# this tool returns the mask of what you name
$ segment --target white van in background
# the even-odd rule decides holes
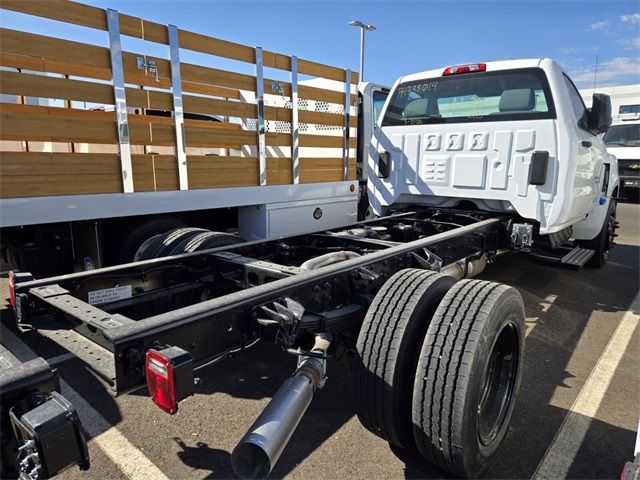
[[[403,76],[395,82],[374,133],[369,155],[369,199],[375,213],[379,215],[401,205],[421,204],[450,208],[475,208],[482,210],[513,212],[532,222],[532,236],[554,248],[573,238],[577,244],[596,251],[591,264],[604,265],[615,229],[615,200],[619,185],[615,158],[607,152],[600,135],[611,126],[611,105],[607,95],[594,94],[592,110],[587,109],[575,85],[558,64],[549,59],[531,59],[471,64],[439,69]]]

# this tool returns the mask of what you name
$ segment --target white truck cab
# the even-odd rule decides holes
[[[611,124],[610,100],[606,95],[595,94],[592,110],[587,110],[573,82],[555,61],[545,58],[491,62],[456,66],[403,76],[396,81],[376,125],[368,157],[369,168],[368,195],[374,212],[379,215],[390,208],[408,204],[424,204],[444,207],[473,206],[482,210],[513,212],[536,223],[536,232],[543,236],[564,231],[564,236],[587,241],[597,237],[606,220],[612,196],[616,195],[618,187],[617,168],[614,157],[608,154],[600,136]]]

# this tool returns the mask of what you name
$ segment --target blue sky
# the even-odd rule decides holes
[[[394,1],[337,1],[329,2],[308,0],[290,1],[219,1],[89,0],[84,2],[162,23],[173,23],[181,28],[308,59],[357,70],[359,59],[359,29],[347,25],[353,18],[376,25],[379,30],[367,34],[365,79],[390,85],[399,75],[460,63],[547,56],[559,61],[580,87],[592,87],[596,54],[599,60],[598,86],[640,83],[640,3],[636,1]],[[106,45],[106,33],[38,19],[2,10],[0,14],[0,23],[5,27]],[[137,41],[124,42],[126,50],[165,56],[166,48]],[[208,57],[183,56],[183,60],[219,66]],[[247,71],[246,66],[227,61],[225,66],[238,71]]]

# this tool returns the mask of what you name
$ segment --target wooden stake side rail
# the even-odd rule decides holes
[[[29,152],[3,152],[0,164],[0,191],[3,198],[30,196],[69,195],[104,193],[112,193],[121,187],[119,160],[117,154]],[[258,185],[258,165],[255,157],[188,156],[188,167],[191,189],[252,186]],[[178,179],[174,155],[137,155],[133,154],[132,159],[134,186],[135,191],[157,191],[178,189]],[[342,158],[300,158],[301,183],[333,182],[342,180]],[[267,179],[269,185],[291,184],[291,158],[267,158]],[[355,159],[352,159],[350,171],[354,172],[351,179],[355,179]]]
[[[4,28],[0,28],[0,59],[2,66],[106,80],[111,80],[111,70],[108,48],[97,46]],[[181,62],[181,68],[183,83],[183,91],[192,91],[196,93],[208,93],[194,90],[200,85],[208,85],[255,92],[256,76]],[[164,59],[137,53],[123,52],[123,68],[126,82],[149,87],[169,89],[171,85],[170,70],[170,62]],[[300,84],[300,98],[342,104],[344,100],[344,93]],[[291,91],[290,82],[268,79],[264,80],[265,94],[290,96]],[[146,62],[153,61],[157,64],[158,77],[151,72],[138,69],[137,62],[139,56]],[[281,86],[283,91],[273,89],[274,84]],[[357,98],[352,95],[352,102]]]
[[[343,84],[342,91],[296,83],[297,74],[311,75],[339,82],[357,83],[358,77],[346,70],[276,53],[262,50],[262,66],[291,72],[299,101],[316,103],[322,111],[291,106],[292,82],[264,78],[257,89],[257,76],[180,62],[179,54],[170,56],[173,60],[124,51],[120,57],[113,57],[108,48],[0,27],[0,65],[16,71],[0,71],[0,93],[17,96],[18,104],[0,103],[0,163],[0,198],[123,192],[123,178],[128,177],[120,154],[110,153],[125,138],[133,182],[124,191],[156,191],[181,189],[186,172],[189,189],[260,185],[261,170],[266,171],[267,185],[298,183],[332,182],[355,178],[355,158],[349,158],[348,176],[345,178],[345,152],[355,150],[357,139],[345,131],[345,121],[352,129],[357,127],[356,115],[345,117],[345,105],[354,105],[357,96]],[[117,18],[116,33],[171,46],[176,54],[176,30],[179,48],[253,64],[257,57],[255,48],[171,27],[173,36],[170,45],[167,26],[111,11],[108,23],[105,9],[62,0],[37,1],[27,0],[4,0],[0,8],[107,31],[113,43],[112,20]],[[323,126],[308,133],[265,131],[267,153],[260,149],[257,132],[249,127],[251,121],[272,121],[298,125]],[[73,108],[75,102],[114,106],[114,68],[120,69],[124,78],[125,116],[116,115],[115,111]],[[187,156],[175,155],[178,131],[172,113],[177,100],[172,90],[172,70],[180,74],[181,110],[185,113],[183,135]],[[282,100],[265,105],[263,118],[253,98],[258,90]],[[65,108],[43,105],[24,105],[26,98],[65,100]],[[318,149],[313,155],[290,148],[295,140],[299,148]],[[293,165],[299,166],[299,178],[293,176]],[[178,161],[186,163],[186,169],[179,173]],[[161,154],[135,154],[157,149]],[[126,137],[120,136],[118,128],[126,128]],[[207,149],[224,149],[215,154],[207,153]],[[297,108],[297,123],[292,109]],[[26,151],[16,151],[16,144]],[[175,153],[165,154],[168,147]],[[199,148],[202,154],[191,154]]]

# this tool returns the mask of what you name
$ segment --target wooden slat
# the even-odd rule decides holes
[[[117,154],[87,153],[10,152],[3,152],[0,158],[0,197],[86,194],[91,193],[116,193],[122,191],[120,176],[120,162]],[[176,159],[172,156],[132,155],[134,191],[176,190],[178,185]]]
[[[70,1],[64,0],[2,0],[2,8],[28,14],[42,17],[73,24],[107,31],[106,13],[104,9]],[[119,17],[121,34],[159,43],[168,44],[167,26],[120,13]]]
[[[50,115],[15,113],[4,111],[0,112],[0,140],[19,140],[65,142],[88,143],[101,143],[112,144],[117,143],[117,134],[115,122],[106,120],[91,119],[91,122],[81,118],[57,116],[54,118]]]
[[[232,99],[240,99],[240,92],[235,89],[211,85],[196,83],[182,80],[183,92],[189,92],[208,95]]]
[[[301,59],[298,62],[298,71],[303,74],[325,78],[338,81],[345,82],[345,78],[346,70],[331,66],[307,60]],[[352,72],[351,81],[352,84],[358,84],[358,76],[357,72]]]
[[[19,197],[80,194],[113,193],[118,192],[121,187],[120,175],[116,176],[110,175],[98,175],[84,176],[80,181],[68,182],[60,182],[61,176],[56,176],[38,175],[40,176],[21,177],[19,181],[15,181],[15,177],[0,177],[0,198]],[[88,182],[89,178],[93,182]]]
[[[86,174],[111,174],[120,175],[120,166],[117,154],[93,153],[61,153],[39,152],[3,152],[0,158],[0,176],[59,175]]]
[[[110,64],[109,52],[107,48],[40,35],[4,28],[0,28],[0,48],[3,52],[64,61],[100,67],[110,69]]]
[[[54,77],[39,75],[30,75],[16,72],[0,71],[0,91],[5,94],[30,96],[44,98],[84,101],[102,104],[114,104],[113,89],[112,85],[66,79],[61,77]]]
[[[187,163],[189,176],[189,189],[246,186],[257,186],[259,183],[258,162],[256,158],[210,156],[200,157],[188,157]]]
[[[149,158],[152,160],[155,178],[155,191],[166,190],[177,190],[179,187],[178,173],[176,159],[173,155],[139,155],[141,156],[134,155],[133,157],[134,166],[138,156],[141,159]]]
[[[251,63],[255,63],[255,52],[254,48],[244,45],[200,34],[179,29],[178,33],[179,37],[179,44],[181,48],[231,59]]]
[[[6,198],[12,197],[120,192],[122,188],[120,163],[117,155],[109,154],[85,154],[30,152],[3,152],[0,158],[0,197]]]
[[[107,29],[106,15],[103,9],[69,1],[61,0],[3,0],[1,6],[5,9],[42,17],[69,23],[103,30]]]
[[[309,134],[301,134],[299,137],[299,147],[306,147],[331,148],[342,148],[343,144],[343,140],[342,136],[317,135]],[[291,147],[291,135],[288,133],[267,133],[267,146]],[[351,137],[350,140],[350,148],[356,148],[357,142],[356,138]]]
[[[326,182],[335,181],[341,181],[343,173],[342,168],[342,158],[300,158],[300,183],[307,183]],[[351,157],[349,169],[349,180],[356,180],[356,159]]]

